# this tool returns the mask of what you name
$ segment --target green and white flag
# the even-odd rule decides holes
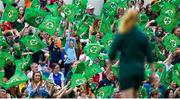
[[[87,45],[86,45],[83,50],[86,55],[89,56],[90,59],[95,60],[99,55],[103,47],[100,45],[96,43],[92,43]]]
[[[6,65],[10,62],[14,62],[15,59],[14,56],[12,56],[9,52],[9,50],[4,50],[0,52],[0,68],[4,67]]]
[[[13,4],[14,2],[14,0],[2,0],[3,2],[4,3],[9,4]]]
[[[110,22],[109,18],[107,18],[103,15],[100,26],[99,31],[100,32],[104,33],[102,34],[112,33],[111,25]]]
[[[151,8],[152,8],[152,12],[155,12],[156,13],[160,11],[161,9],[160,2],[157,2],[153,4]]]
[[[100,14],[104,14],[106,16],[114,16],[115,12],[116,13],[118,6],[117,2],[115,1],[117,0],[112,0],[108,2],[106,2],[103,6],[102,13]]]
[[[68,5],[64,5],[62,8],[63,11],[69,21],[69,22],[73,22],[74,20],[75,15],[78,13],[78,7],[76,5],[70,4]]]
[[[71,88],[73,88],[82,84],[85,84],[87,81],[85,77],[81,74],[73,74],[72,77],[71,82],[71,86],[70,84]]]
[[[44,48],[48,47],[47,46],[42,40],[41,42],[41,39],[35,36],[25,36],[25,37],[21,39],[21,42],[27,47],[29,47],[27,48],[33,51],[33,52],[37,52]]]
[[[29,65],[30,67],[31,60],[31,56],[29,55],[27,56],[26,57],[15,61],[16,69],[16,70],[25,71],[26,70]]]
[[[179,44],[180,46],[180,39],[176,36],[172,34],[169,34],[166,36],[165,37],[163,40],[163,44],[166,48],[172,52],[174,52],[178,46]]]
[[[31,6],[31,7],[36,8],[40,8],[41,5],[39,0],[33,0]]]
[[[120,8],[127,8],[128,4],[128,0],[119,0],[119,4],[118,4]]]
[[[177,25],[178,20],[176,18],[163,15],[160,15],[156,20],[159,26],[163,27],[162,28],[168,32],[172,32],[173,28]]]
[[[41,9],[35,8],[28,8],[27,10],[26,8],[25,15],[25,21],[30,25],[34,27],[38,27],[43,21],[47,14],[47,12]]]
[[[98,89],[95,93],[96,98],[110,98],[114,91],[113,87],[111,86],[104,86],[106,87],[102,87]]]
[[[47,9],[51,11],[52,15],[52,16],[57,17],[59,17],[58,6],[56,3],[52,5],[47,5]]]
[[[108,34],[105,34],[101,40],[102,43],[107,51],[109,50],[114,37],[115,36],[111,33],[106,33]]]
[[[161,10],[161,14],[163,14],[167,16],[174,17],[176,13],[176,6],[170,3],[166,2],[165,2]]]
[[[5,86],[2,86],[6,89],[8,89],[16,85],[18,85],[29,80],[27,76],[21,71],[16,71],[14,75],[6,82]]]
[[[0,35],[0,46],[7,46],[8,45],[4,36],[2,35]]]
[[[44,21],[40,24],[38,28],[43,31],[47,32],[49,35],[53,36],[55,34],[56,30],[59,26],[59,21],[58,17],[53,17],[50,15],[49,15],[45,17]]]
[[[3,14],[2,19],[3,20],[7,21],[12,22],[16,21],[18,18],[18,10],[14,7],[10,5],[7,5],[5,9]]]
[[[88,81],[89,79],[90,78],[97,74],[102,72],[102,71],[98,64],[92,64],[92,65],[87,67],[83,74],[86,78]]]

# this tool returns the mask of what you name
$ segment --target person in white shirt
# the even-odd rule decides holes
[[[31,67],[31,70],[27,75],[28,78],[31,79],[33,75],[33,72],[38,72],[39,71],[39,67],[38,69],[39,65],[38,64],[34,62],[35,63],[32,63],[30,67]]]
[[[60,66],[58,64],[54,63],[52,65],[52,71],[54,71],[50,74],[48,79],[56,85],[58,89],[61,88],[65,87],[64,86],[64,79],[65,81],[64,75],[60,70]]]

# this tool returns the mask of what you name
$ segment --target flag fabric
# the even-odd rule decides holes
[[[58,7],[58,5],[56,3],[52,5],[47,5],[47,9],[51,11],[52,15],[52,16],[57,17],[59,16]]]
[[[176,13],[176,6],[170,3],[166,2],[165,2],[161,10],[161,14],[168,15],[166,16],[174,17]]]
[[[128,4],[128,0],[119,0],[119,4],[118,4],[120,8],[127,8]]]
[[[2,0],[3,2],[4,3],[9,4],[13,4],[14,2],[14,0]]]
[[[88,30],[88,26],[87,26],[82,23],[79,27],[77,33],[78,36],[80,36],[80,35]]]
[[[178,20],[173,17],[166,16],[164,15],[160,15],[156,20],[159,26],[160,26],[165,30],[168,32],[172,32],[173,28],[176,26],[178,21],[176,21]]]
[[[103,47],[100,45],[96,43],[92,43],[87,45],[86,45],[83,50],[86,55],[89,56],[90,59],[95,60],[99,55]]]
[[[152,28],[148,27],[149,28],[145,28],[144,30],[146,34],[149,38],[150,39],[154,36],[154,32]]]
[[[119,67],[115,66],[113,66],[111,67],[113,74],[117,77],[119,77]]]
[[[90,78],[97,74],[102,72],[102,71],[98,64],[93,64],[89,66],[88,66],[84,72],[83,74],[86,78],[88,81],[89,79]]]
[[[41,4],[40,6],[40,1],[38,0],[32,0],[31,8],[32,7],[37,8],[35,7],[40,8]]]
[[[58,17],[53,17],[50,15],[49,15],[45,17],[44,21],[40,24],[38,28],[43,31],[47,32],[49,35],[53,36],[55,34],[56,30],[59,26],[59,22],[58,24],[59,20]]]
[[[113,93],[113,87],[111,86],[104,86],[106,87],[102,87],[98,89],[95,93],[96,98],[110,98]]]
[[[115,12],[116,13],[118,6],[117,2],[114,0],[110,0],[112,1],[106,2],[103,6],[102,13],[100,14],[104,14],[106,16],[114,16]]]
[[[5,73],[4,71],[0,71],[0,81],[4,81],[3,80]]]
[[[101,40],[102,43],[107,51],[109,51],[111,44],[113,40],[114,36],[112,33],[109,33],[105,34]]]
[[[147,92],[145,87],[143,86],[141,87],[140,88],[140,98],[148,98]]]
[[[0,35],[0,46],[8,46],[8,45],[4,36],[2,35]]]
[[[14,56],[11,55],[8,50],[3,50],[5,51],[1,51],[0,54],[0,68],[4,67],[6,65],[10,62],[14,62],[15,59]]]
[[[87,66],[86,66],[84,62],[79,62],[81,63],[78,63],[75,73],[76,74],[82,74],[85,70]]]
[[[34,27],[38,27],[43,21],[47,14],[47,12],[41,9],[35,8],[28,8],[27,10],[26,8],[25,15],[25,21],[30,25]]]
[[[73,0],[73,4],[74,4],[78,6],[82,9],[85,9],[87,5],[88,1],[89,0]]]
[[[69,21],[69,22],[73,22],[74,20],[75,15],[78,13],[78,7],[77,6],[72,4],[67,4],[69,5],[64,5],[62,8],[62,10],[66,16]]]
[[[180,46],[180,39],[176,36],[173,34],[169,34],[166,36],[165,37],[163,40],[163,44],[169,51],[174,52],[178,46],[179,44]]]
[[[178,8],[178,7],[180,4],[180,0],[171,0],[172,3]]]
[[[33,52],[37,52],[44,48],[48,47],[47,46],[44,42],[40,40],[41,39],[35,36],[25,36],[25,37],[21,39],[21,42],[27,47],[29,47],[27,48],[33,51]]]
[[[70,84],[71,88],[75,88],[75,87],[85,83],[87,82],[86,78],[81,74],[73,74],[72,77],[71,82],[71,86]]]
[[[154,11],[156,13],[160,11],[161,9],[160,2],[157,2],[153,4],[151,8],[153,13]]]
[[[139,22],[140,26],[141,26],[145,27],[146,24],[149,19],[149,17],[145,14],[147,13],[141,13],[139,16]]]
[[[101,22],[99,30],[99,32],[104,33],[102,34],[112,33],[110,22],[109,18],[107,18],[104,16],[103,15]]]
[[[173,72],[172,79],[176,84],[178,84],[179,87],[180,83],[180,72],[178,70],[174,70]]]
[[[165,64],[160,62],[155,62],[155,68],[158,68],[156,69],[160,68],[164,68],[165,66]]]
[[[6,89],[8,89],[16,85],[18,85],[29,80],[27,76],[22,72],[20,71],[16,71],[18,72],[14,72],[16,73],[6,82],[5,86],[1,86],[4,87]]]
[[[31,56],[29,55],[27,56],[26,57],[15,61],[16,69],[17,70],[25,71],[26,70],[29,65],[30,67],[31,60]]]
[[[17,20],[18,18],[18,11],[14,6],[8,5],[6,6],[8,7],[6,7],[2,16],[2,20],[9,21],[9,22],[13,22]]]

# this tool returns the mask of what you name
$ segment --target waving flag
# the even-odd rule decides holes
[[[161,10],[161,14],[167,15],[171,17],[174,17],[176,13],[176,9],[175,5],[171,4],[167,2],[165,2]]]
[[[58,17],[53,17],[49,15],[47,16],[46,16],[43,22],[39,25],[39,29],[46,32],[50,35],[53,36],[55,34],[56,30],[59,26],[59,22],[58,24],[59,20]]]
[[[9,4],[13,4],[14,2],[14,0],[2,0],[3,2],[4,3]]]
[[[25,37],[21,39],[21,42],[27,47],[34,52],[40,51],[42,49],[47,47],[47,46],[44,42],[40,40],[40,38],[33,36],[25,36]]]
[[[33,0],[31,6],[32,7],[37,8],[35,7],[40,8],[41,4],[40,6],[40,1],[38,0]]]
[[[38,27],[43,21],[47,14],[47,12],[41,9],[35,8],[28,8],[30,9],[26,9],[25,14],[25,21],[30,25],[34,27]]]
[[[168,34],[163,40],[163,45],[172,52],[174,52],[178,46],[179,44],[180,46],[180,39],[176,36],[172,34]]]
[[[113,40],[114,35],[112,33],[108,33],[106,34],[105,34],[101,40],[101,41],[104,46],[106,50],[109,50],[112,42]]]
[[[104,86],[106,87],[102,87],[97,90],[95,94],[96,94],[96,98],[106,98],[111,97],[112,93],[113,95],[114,90],[112,86]]]
[[[29,55],[27,56],[25,57],[27,58],[23,58],[15,61],[16,69],[16,70],[25,71],[26,70],[29,65],[30,67],[31,60],[31,56]]]
[[[8,50],[4,50],[0,52],[0,68],[4,67],[6,65],[10,62],[13,62],[15,60],[14,56],[11,55]]]
[[[66,16],[70,22],[73,22],[75,16],[78,12],[78,7],[76,5],[70,4],[68,5],[64,5],[62,8],[63,11]]]
[[[71,87],[73,88],[82,84],[86,83],[87,81],[85,77],[81,74],[73,74],[71,81]]]
[[[52,5],[47,5],[47,9],[49,9],[54,17],[59,17],[58,6],[56,3]]]
[[[10,5],[6,5],[8,6],[6,7],[2,17],[2,20],[7,20],[5,21],[13,22],[17,20],[18,18],[18,12],[16,8]]]

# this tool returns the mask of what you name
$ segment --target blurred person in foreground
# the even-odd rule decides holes
[[[119,27],[119,32],[115,37],[111,46],[111,49],[109,53],[109,57],[112,62],[116,57],[117,52],[120,52],[120,57],[119,72],[120,78],[119,76],[120,88],[122,91],[124,98],[130,98],[137,97],[137,92],[139,88],[142,84],[142,81],[144,81],[144,67],[145,61],[146,61],[151,64],[153,75],[152,73],[152,78],[155,74],[155,70],[153,62],[154,62],[154,58],[152,52],[150,44],[147,37],[146,36],[144,32],[139,29],[138,29],[137,25],[136,25],[139,19],[138,16],[138,11],[134,9],[129,9],[128,11],[123,17]]]

